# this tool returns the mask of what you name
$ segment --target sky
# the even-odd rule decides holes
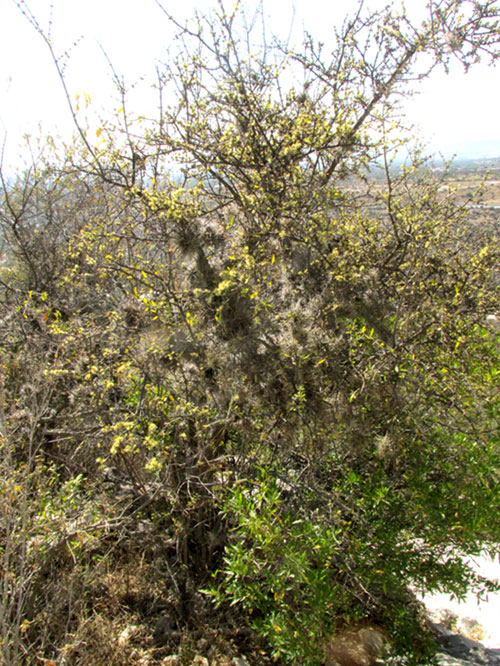
[[[92,112],[105,114],[121,105],[114,92],[110,70],[103,49],[119,75],[123,76],[128,87],[137,86],[144,106],[155,104],[150,83],[156,62],[166,59],[166,49],[172,41],[173,33],[161,11],[153,0],[26,0],[45,31],[50,27],[54,48],[59,53],[70,52],[65,72],[71,96],[90,94]],[[35,137],[40,131],[67,137],[74,130],[62,88],[48,50],[43,41],[16,6],[15,0],[0,0],[0,140],[4,145],[6,163],[16,161],[22,136],[27,133]],[[415,88],[417,93],[405,107],[406,115],[430,150],[445,153],[471,151],[500,154],[500,65],[495,68],[480,63],[466,75],[456,66],[448,76],[439,71]],[[341,21],[347,4],[324,0],[264,0],[264,10],[271,30],[285,35],[292,24],[297,35],[304,28],[327,43],[333,25]],[[182,21],[196,10],[210,13],[216,0],[163,0],[164,7]],[[406,0],[408,14],[420,15],[425,7],[425,0]],[[382,6],[382,0],[365,0],[369,7]],[[350,1],[351,10],[358,4]]]

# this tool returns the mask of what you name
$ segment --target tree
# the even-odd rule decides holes
[[[6,437],[15,432],[20,459],[25,439],[16,409],[32,370],[18,361],[27,349],[38,349],[37,367],[53,389],[37,448],[67,480],[82,473],[100,488],[111,466],[131,487],[127,512],[171,537],[160,554],[169,564],[179,617],[187,624],[199,615],[208,591],[222,607],[231,602],[267,641],[276,659],[321,664],[325,637],[347,625],[368,621],[383,626],[396,654],[410,652],[415,661],[426,658],[430,645],[422,641],[421,612],[409,589],[446,590],[461,595],[469,586],[479,592],[497,587],[475,576],[463,559],[486,546],[498,553],[499,528],[494,516],[499,504],[498,339],[483,322],[498,307],[498,228],[486,237],[466,207],[454,203],[420,157],[399,172],[391,168],[393,146],[400,147],[400,126],[391,123],[397,100],[410,82],[457,57],[467,69],[482,55],[498,58],[498,9],[493,2],[443,0],[429,5],[429,17],[418,27],[391,8],[365,16],[361,8],[334,36],[330,54],[308,34],[300,50],[273,39],[257,44],[239,6],[230,14],[219,1],[217,17],[178,26],[183,47],[159,75],[162,102],[158,121],[147,123],[121,113],[121,125],[103,125],[96,147],[81,126],[82,147],[12,183],[3,182],[2,225],[14,266],[2,295],[6,349]],[[60,260],[50,265],[32,241],[35,233]],[[19,3],[39,32],[45,36],[24,3]],[[61,62],[46,39],[60,72]]]

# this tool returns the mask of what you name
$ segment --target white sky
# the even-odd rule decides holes
[[[86,93],[92,97],[92,111],[121,106],[115,99],[108,65],[99,47],[99,43],[104,47],[117,72],[124,76],[128,85],[134,84],[143,75],[152,76],[155,62],[165,56],[165,48],[171,40],[172,33],[166,19],[152,0],[53,0],[52,31],[55,50],[60,53],[71,47],[74,42],[83,37],[72,50],[67,70],[67,79],[72,95]],[[15,161],[21,136],[26,132],[37,135],[37,125],[42,124],[43,131],[67,136],[73,129],[61,86],[45,45],[16,7],[14,0],[0,0],[0,141],[6,136],[7,162]],[[481,64],[465,75],[457,68],[449,77],[439,71],[417,89],[420,93],[406,106],[409,119],[420,126],[422,135],[433,149],[444,150],[457,143],[500,139],[500,67],[494,68]],[[354,10],[357,4],[352,0],[341,3],[334,0],[264,0],[265,13],[269,16],[270,30],[284,33],[289,29],[295,5],[295,26],[298,31],[303,25],[314,35],[327,42],[331,25],[341,20],[347,6]],[[164,0],[164,6],[181,19],[192,14],[193,10],[209,11],[216,0]],[[27,0],[45,30],[48,26],[51,0]],[[406,0],[408,12],[419,13],[425,8],[425,0]],[[369,6],[382,6],[382,0],[366,0]],[[140,89],[147,105],[148,86]]]

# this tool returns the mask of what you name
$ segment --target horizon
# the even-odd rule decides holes
[[[468,160],[483,160],[500,158],[500,139],[483,139],[475,141],[457,141],[456,145],[450,144],[444,145],[441,151],[445,159],[451,159],[455,154],[457,159]]]

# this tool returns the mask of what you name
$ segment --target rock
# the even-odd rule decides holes
[[[443,666],[500,666],[500,649],[485,648],[480,642],[473,640],[462,635],[446,630],[437,636],[441,649],[437,656],[437,662]]]
[[[472,662],[471,662],[454,657],[446,653],[438,653],[436,656],[436,661],[439,666],[472,666]]]
[[[249,666],[248,662],[245,658],[241,657],[234,657],[231,662],[232,666]]]
[[[483,640],[486,636],[486,632],[483,626],[474,618],[464,617],[459,620],[458,627],[459,632],[468,638],[479,641]]]
[[[381,631],[374,627],[368,626],[337,633],[324,647],[326,662],[325,666],[373,666],[382,653],[385,642],[385,639]]]
[[[458,616],[455,612],[442,608],[429,610],[427,612],[427,616],[439,634],[444,630],[451,631],[453,632],[456,628],[458,620]]]

